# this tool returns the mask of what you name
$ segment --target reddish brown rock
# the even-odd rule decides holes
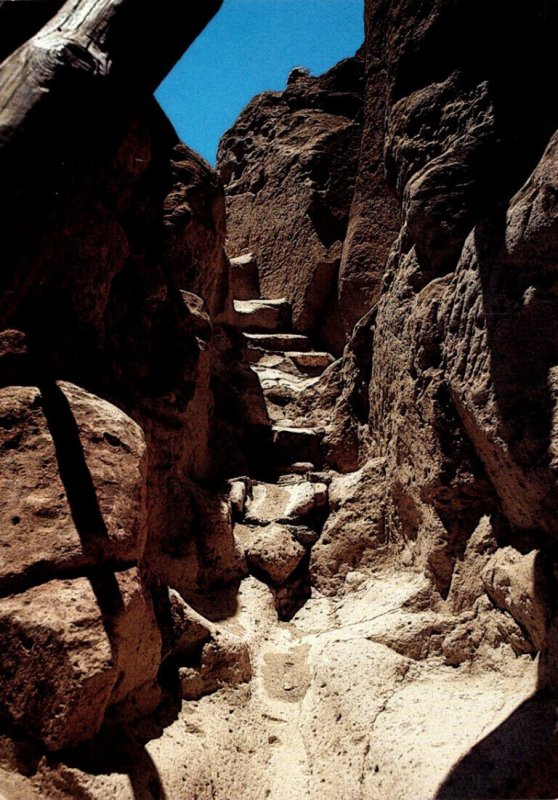
[[[3,704],[11,719],[39,738],[51,749],[72,745],[95,734],[101,726],[116,679],[116,673],[111,646],[91,584],[86,578],[73,581],[54,581],[0,601],[2,645]]]
[[[142,555],[146,533],[145,484],[146,474],[146,451],[144,438],[139,426],[116,407],[68,383],[53,384],[41,390],[34,387],[10,387],[0,390],[0,452],[1,468],[0,512],[2,516],[2,552],[0,564],[0,586],[4,592],[11,587],[51,578],[85,566],[137,562]]]
[[[0,601],[2,652],[0,671],[3,677],[3,710],[18,727],[38,738],[51,750],[72,746],[94,735],[100,728],[109,705],[125,701],[134,702],[133,694],[141,689],[150,691],[150,701],[146,704],[135,698],[142,711],[151,710],[158,700],[154,685],[160,659],[161,640],[149,599],[142,587],[137,570],[117,573],[101,568],[86,578],[49,582]]]
[[[4,593],[62,576],[131,566],[142,558],[143,581],[121,590],[128,613],[107,621],[110,635],[123,643],[99,669],[111,671],[119,686],[83,712],[82,739],[95,733],[107,708],[124,717],[151,709],[159,695],[153,683],[161,656],[146,584],[164,592],[174,576],[195,589],[199,563],[211,552],[202,580],[218,581],[234,572],[226,547],[226,535],[214,529],[211,514],[200,512],[207,525],[199,538],[195,482],[221,470],[211,456],[210,421],[215,406],[211,380],[234,345],[213,346],[214,325],[232,320],[228,259],[224,252],[224,194],[216,172],[179,140],[150,94],[175,59],[217,9],[219,2],[168,3],[154,14],[150,4],[82,1],[23,44],[22,51],[2,63],[2,75],[15,92],[10,108],[2,108],[0,152],[7,212],[0,225],[6,264],[0,314],[0,381],[2,388],[4,482],[1,495],[7,558],[2,563]],[[41,23],[31,5],[25,25],[12,2],[14,26],[4,42],[15,47],[20,36],[32,36]],[[228,450],[241,453],[242,421],[237,421],[227,442],[219,441],[219,454],[226,463]],[[65,685],[47,653],[45,681]],[[53,746],[78,740],[71,731],[53,734]],[[102,625],[92,606],[83,624],[100,631]],[[55,606],[57,581],[39,587]],[[43,13],[55,14],[61,3],[43,3]],[[50,706],[30,725],[45,726]],[[92,665],[101,650],[90,640]],[[6,21],[9,9],[1,2],[0,15]]]
[[[504,19],[496,7],[480,12],[480,4],[437,2],[430,8],[412,0],[401,0],[387,12],[385,3],[369,1],[366,7],[366,83],[365,120],[356,192],[342,264],[364,277],[363,264],[371,265],[363,294],[375,300],[360,347],[349,346],[342,361],[316,386],[314,403],[322,397],[330,416],[323,441],[326,463],[352,469],[369,456],[386,458],[385,526],[390,540],[398,542],[404,560],[421,566],[443,597],[449,592],[457,569],[470,588],[455,581],[454,602],[472,603],[479,592],[478,576],[492,550],[503,542],[533,549],[537,527],[555,533],[553,454],[553,371],[556,338],[551,298],[544,282],[554,265],[551,148],[536,167],[558,121],[543,101],[549,72],[546,24],[555,23],[555,11],[543,13],[542,4],[523,3]],[[491,516],[495,533],[485,552],[478,552],[473,539],[481,518]],[[374,202],[384,172],[395,199]],[[476,49],[464,48],[465,31],[475,31]],[[381,269],[389,241],[396,238],[385,268]],[[499,210],[508,206],[507,220]]]
[[[360,118],[362,99],[362,58],[358,56],[342,62],[320,77],[313,78],[303,69],[292,70],[285,92],[268,92],[254,99],[221,141],[218,159],[220,173],[226,186],[230,254],[236,256],[251,251],[257,258],[260,288],[263,296],[288,299],[293,304],[293,323],[295,331],[313,333],[321,337],[333,351],[339,352],[345,342],[336,302],[340,258],[353,193],[360,136]]]

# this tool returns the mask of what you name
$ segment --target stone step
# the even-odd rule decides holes
[[[258,376],[265,399],[280,406],[284,406],[300,397],[301,393],[306,391],[319,382],[319,377],[308,377],[297,374],[290,374],[278,369],[271,368],[254,365],[251,370]]]
[[[327,367],[334,363],[334,358],[331,354],[324,352],[311,352],[289,351],[284,353],[278,352],[268,352],[257,349],[249,349],[249,360],[257,366],[259,370],[278,370],[288,374],[309,377],[316,377],[322,374]]]
[[[327,352],[311,351],[312,352],[300,351],[286,351],[285,356],[296,365],[299,370],[305,372],[309,375],[321,374],[327,367],[334,363],[335,359],[333,355]]]
[[[310,462],[305,462],[297,461],[283,467],[279,471],[279,472],[283,479],[287,480],[293,477],[297,480],[303,479],[301,478],[314,470],[314,465]]]
[[[291,304],[285,299],[255,299],[251,300],[234,300],[235,326],[243,331],[264,332],[276,332],[289,329],[291,325]]]
[[[272,441],[274,452],[274,460],[279,469],[298,461],[311,462],[317,469],[321,468],[322,459],[321,444],[324,429],[312,428],[288,427],[275,424],[272,428]]]
[[[249,348],[257,348],[265,351],[282,352],[295,350],[299,352],[312,350],[312,346],[308,337],[301,334],[287,333],[268,333],[270,334],[245,333],[244,337]]]
[[[238,257],[230,259],[231,275],[231,283],[233,298],[237,300],[247,300],[256,299],[260,297],[258,270],[256,260],[252,252]]]
[[[271,377],[262,380],[260,375],[261,385],[267,414],[270,420],[277,424],[283,424],[281,420],[289,418],[289,413],[284,411],[291,403],[295,403],[300,399],[302,392],[309,391],[319,380],[319,378],[308,378],[305,380],[296,379],[292,381],[286,380],[284,376],[278,379]],[[292,425],[284,423],[284,427],[296,427],[300,424],[297,422]],[[296,461],[305,460],[296,458]],[[286,373],[280,373],[281,377]],[[305,423],[302,427],[306,427]]]
[[[265,524],[272,522],[295,523],[303,520],[315,510],[327,506],[328,491],[326,484],[307,481],[301,481],[296,483],[281,485],[262,482],[255,482],[252,487],[252,498],[248,503],[244,518],[244,523]]]

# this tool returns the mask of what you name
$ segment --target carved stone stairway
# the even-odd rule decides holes
[[[316,426],[302,427],[285,415],[285,407],[300,394],[316,383],[323,372],[334,360],[331,354],[314,350],[308,337],[291,331],[291,306],[285,299],[268,300],[260,297],[256,263],[249,255],[232,260],[232,278],[236,326],[243,332],[246,356],[259,380],[272,430],[270,460],[275,469],[275,483],[243,479],[232,483],[232,493],[237,499],[235,537],[245,555],[250,573],[271,587],[280,617],[289,619],[309,596],[308,566],[311,549],[319,537],[327,515],[329,475],[319,472],[322,465],[321,448],[322,429]]]
[[[242,331],[246,347],[246,355],[259,379],[265,401],[267,413],[272,424],[273,463],[279,472],[287,473],[291,470],[296,473],[321,468],[321,439],[324,431],[318,426],[300,426],[286,415],[285,408],[301,394],[317,383],[324,370],[335,361],[331,353],[315,351],[308,337],[291,331],[291,307],[286,299],[266,299],[260,297],[256,262],[248,255],[231,261],[236,327]]]

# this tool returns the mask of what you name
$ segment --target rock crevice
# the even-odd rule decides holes
[[[317,78],[296,67],[283,92],[265,92],[250,103],[220,143],[219,174],[181,142],[150,95],[156,82],[219,6],[218,0],[137,4],[126,0],[29,3],[25,20],[16,4],[0,0],[0,22],[8,27],[1,53],[0,151],[6,212],[0,219],[5,262],[0,307],[0,793],[9,797],[276,800],[556,796],[556,448],[555,135],[558,119],[551,97],[557,9],[546,0],[484,3],[476,0],[366,0],[366,41],[358,53]]]

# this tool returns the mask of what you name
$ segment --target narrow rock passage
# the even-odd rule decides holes
[[[318,381],[321,374],[335,360],[331,354],[314,350],[308,337],[291,331],[291,305],[284,299],[271,300],[259,297],[257,266],[253,258],[248,255],[232,260],[232,279],[236,325],[243,333],[248,361],[259,379],[272,429],[270,464],[276,483],[247,479],[233,482],[232,492],[237,499],[238,521],[235,528],[235,536],[245,554],[250,573],[270,585],[280,617],[288,620],[310,595],[308,568],[311,547],[318,540],[327,513],[329,476],[319,471],[322,463],[321,444],[323,429],[309,421],[286,417],[285,406]]]
[[[148,747],[155,763],[165,763],[164,751],[174,729],[184,723],[204,755],[196,766],[185,761],[183,744],[174,754],[176,771],[169,773],[168,797],[176,797],[177,773],[184,775],[184,784],[198,789],[180,797],[228,800],[358,800],[433,797],[454,765],[482,738],[499,726],[535,690],[536,666],[528,656],[506,660],[495,653],[491,669],[450,666],[443,647],[452,638],[467,637],[465,626],[475,615],[461,619],[429,603],[431,591],[422,573],[384,565],[360,567],[347,574],[344,588],[334,596],[323,595],[310,587],[309,562],[330,509],[329,485],[335,474],[320,471],[320,428],[309,419],[291,419],[283,413],[291,398],[315,382],[333,360],[329,354],[313,352],[309,339],[289,331],[288,303],[252,297],[234,302],[252,366],[260,379],[274,433],[272,444],[276,481],[262,481],[246,477],[231,482],[231,496],[236,515],[235,538],[245,557],[251,574],[240,583],[237,614],[219,624],[224,632],[246,643],[250,656],[251,678],[184,705],[181,719]],[[493,755],[493,765],[477,774],[473,795],[482,797],[489,787],[485,783],[517,770],[514,747]],[[210,790],[202,791],[199,777],[205,772]]]
[[[456,615],[435,597],[424,573],[375,551],[369,541],[362,546],[372,553],[335,577],[335,591],[311,584],[313,552],[327,538],[358,536],[370,524],[366,517],[360,525],[359,487],[377,473],[361,470],[344,476],[321,468],[321,429],[311,417],[288,417],[291,400],[316,382],[334,358],[313,350],[309,339],[290,330],[289,303],[259,298],[253,269],[251,289],[236,282],[236,322],[244,337],[248,359],[260,381],[272,430],[269,478],[243,476],[229,481],[228,505],[232,514],[235,545],[246,568],[238,590],[236,611],[213,623],[193,610],[173,591],[170,598],[191,651],[184,650],[177,674],[184,701],[176,719],[156,733],[151,732],[132,773],[91,774],[74,766],[55,764],[53,783],[48,762],[40,766],[39,777],[50,793],[55,784],[76,786],[88,800],[151,800],[155,797],[171,800],[366,800],[506,796],[506,785],[525,785],[525,764],[533,769],[552,736],[553,710],[532,699],[537,685],[537,660],[514,652],[498,632],[506,622],[501,611],[486,604]],[[544,722],[538,739],[523,735],[531,720]],[[475,757],[474,775],[459,765]],[[241,258],[243,281],[252,261]],[[477,660],[466,655],[474,651],[482,654]]]
[[[314,351],[309,337],[291,331],[292,308],[286,299],[267,299],[259,297],[257,265],[249,255],[231,261],[236,325],[242,331],[246,346],[247,357],[260,381],[269,418],[273,426],[274,467],[285,475],[309,472],[321,466],[320,441],[324,431],[310,420],[292,419],[286,413],[286,407],[319,381],[321,375],[335,360],[331,353]]]
[[[251,574],[240,583],[237,614],[219,623],[224,634],[243,642],[249,653],[251,674],[184,705],[181,718],[148,748],[155,763],[166,763],[165,751],[178,726],[185,724],[200,756],[196,766],[186,757],[183,743],[173,753],[175,769],[168,773],[167,796],[175,797],[178,774],[190,789],[179,797],[201,800],[383,800],[387,797],[433,797],[451,769],[483,736],[497,728],[536,688],[536,664],[527,656],[506,660],[488,650],[492,667],[450,666],[450,647],[462,647],[476,613],[458,618],[432,603],[430,585],[422,573],[378,561],[347,572],[343,589],[328,597],[311,587],[309,569],[312,553],[333,507],[328,487],[342,477],[323,469],[320,448],[323,429],[309,417],[289,417],[298,395],[314,385],[333,360],[331,354],[314,351],[308,338],[291,331],[289,303],[259,298],[256,265],[247,256],[234,260],[236,322],[244,337],[248,359],[259,378],[273,431],[271,463],[274,477],[264,481],[245,476],[230,483],[230,494],[235,516],[234,537]],[[494,765],[478,772],[473,794],[483,796],[488,781],[517,770],[514,746],[492,756]]]

